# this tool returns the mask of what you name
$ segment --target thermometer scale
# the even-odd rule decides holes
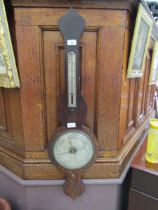
[[[68,54],[68,107],[71,108],[77,108],[76,105],[77,105],[76,102],[77,95],[76,88],[76,53],[73,51],[69,51]]]

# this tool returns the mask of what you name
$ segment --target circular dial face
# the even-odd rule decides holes
[[[81,131],[75,131],[68,131],[59,136],[56,140],[54,144],[53,151],[53,156],[55,160],[58,164],[64,168],[71,170],[79,169],[84,167],[89,163],[90,163],[94,156],[94,146],[91,141],[90,136],[87,134]]]

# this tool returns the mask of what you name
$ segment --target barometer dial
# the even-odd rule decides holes
[[[54,159],[57,164],[66,169],[71,170],[75,170],[80,169],[87,166],[93,159],[94,158],[95,150],[94,144],[93,144],[89,135],[84,132],[80,130],[68,130],[66,131],[65,131],[55,138],[54,144],[51,149],[52,158]]]

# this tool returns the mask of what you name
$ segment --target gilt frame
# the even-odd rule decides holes
[[[147,12],[141,3],[140,2],[138,9],[135,26],[134,30],[132,43],[130,53],[128,65],[127,74],[127,78],[138,78],[143,76],[144,68],[145,64],[145,60],[147,52],[148,47],[149,45],[150,37],[152,29],[152,25],[153,21],[151,17]]]
[[[14,54],[11,40],[9,28],[7,18],[4,4],[3,0],[0,0],[0,87],[9,88],[21,87],[20,86],[20,85],[18,73]]]
[[[158,79],[158,43],[156,40],[153,47],[153,50],[151,64],[150,70],[149,85],[151,85],[156,84]]]

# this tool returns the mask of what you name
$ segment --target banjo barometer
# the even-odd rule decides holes
[[[87,106],[81,94],[80,75],[80,60],[79,56],[80,46],[80,37],[84,30],[85,25],[85,21],[81,16],[76,13],[74,9],[70,9],[68,13],[59,20],[59,29],[63,36],[64,40],[65,53],[64,57],[65,67],[65,87],[64,94],[60,100],[58,112],[58,118],[61,126],[56,132],[49,145],[49,156],[51,160],[55,163],[57,167],[63,169],[66,179],[64,186],[64,192],[70,196],[74,199],[79,196],[85,191],[85,187],[82,181],[82,176],[86,168],[88,168],[93,162],[95,158],[96,150],[96,143],[95,136],[89,128],[85,126],[86,122]]]

